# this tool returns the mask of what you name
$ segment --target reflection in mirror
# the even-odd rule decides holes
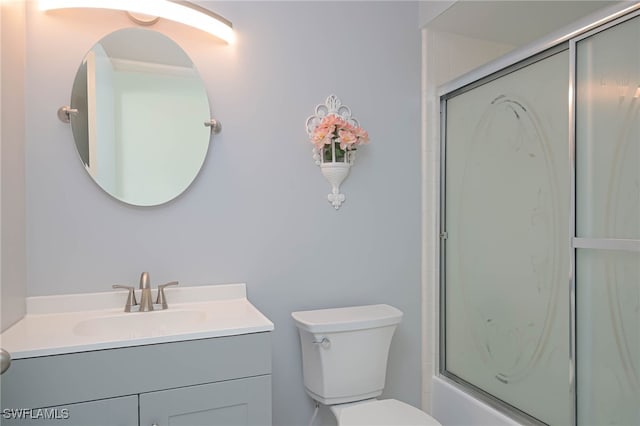
[[[88,173],[100,187],[115,198],[132,205],[151,206],[165,203],[180,195],[195,179],[205,159],[209,145],[210,129],[203,125],[211,116],[205,87],[189,57],[176,43],[158,32],[135,27],[116,31],[104,37],[87,53],[76,74],[71,97],[71,109],[76,110],[70,116],[77,151]]]

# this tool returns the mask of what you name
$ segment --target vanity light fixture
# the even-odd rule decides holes
[[[233,42],[235,38],[231,22],[216,14],[204,8],[186,1],[170,0],[39,0],[39,9],[43,11],[73,8],[92,8],[116,10],[120,10],[136,14],[141,14],[155,16],[182,23],[211,34],[229,43]]]

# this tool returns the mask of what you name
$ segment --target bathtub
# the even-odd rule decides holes
[[[456,385],[452,383],[445,378],[434,376],[432,379],[432,406],[431,415],[436,419],[444,426],[521,426],[519,423],[488,405],[474,398]]]

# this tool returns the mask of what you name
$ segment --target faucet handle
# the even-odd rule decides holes
[[[135,295],[134,287],[128,286],[117,285],[113,285],[112,288],[115,289],[125,289],[129,291],[127,298],[127,299],[124,310],[126,312],[131,312],[131,307],[133,306],[137,306],[138,304]]]
[[[178,281],[175,281],[164,284],[158,286],[157,298],[155,303],[158,304],[162,305],[163,310],[168,308],[168,303],[167,305],[166,297],[164,291],[165,287],[172,286],[176,286],[179,284]]]

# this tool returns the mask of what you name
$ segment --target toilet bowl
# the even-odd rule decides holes
[[[388,304],[360,306],[293,312],[292,316],[298,329],[301,343],[304,384],[307,394],[317,402],[329,407],[340,426],[439,426],[438,422],[426,413],[406,403],[393,399],[378,400],[385,386],[388,355],[393,334],[403,315],[401,311]]]
[[[388,399],[380,400],[374,399],[359,402],[352,404],[342,404],[330,406],[330,408],[336,418],[338,425],[343,426],[441,426],[440,423],[426,413],[410,405],[394,399]]]

